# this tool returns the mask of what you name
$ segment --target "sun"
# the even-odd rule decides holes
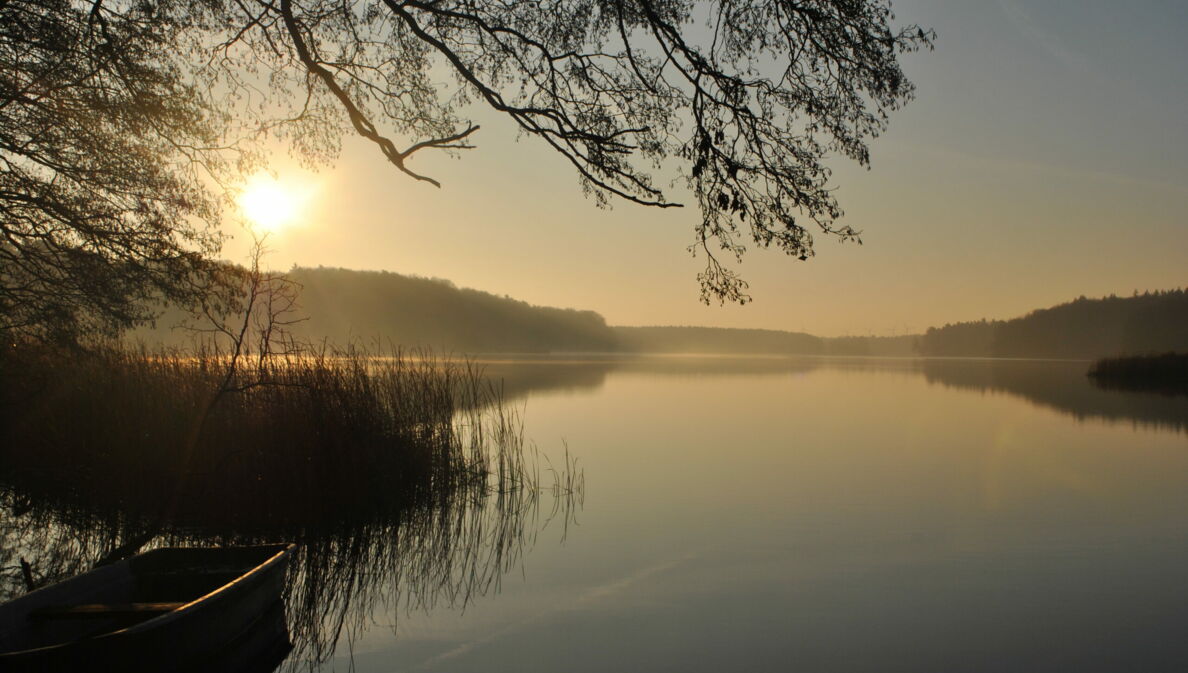
[[[293,222],[298,212],[301,199],[295,191],[274,178],[267,176],[256,176],[248,182],[238,200],[241,211],[255,229],[265,233],[274,233],[280,231]]]

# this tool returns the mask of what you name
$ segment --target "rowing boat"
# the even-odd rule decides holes
[[[210,548],[159,548],[37,590],[0,605],[0,671],[110,670],[129,671],[207,671],[226,649],[256,631],[280,599],[287,564],[295,546],[283,544],[246,547]]]

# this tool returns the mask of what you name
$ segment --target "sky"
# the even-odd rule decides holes
[[[892,117],[891,130],[872,142],[870,171],[840,159],[831,164],[845,223],[863,232],[863,246],[816,235],[816,257],[802,263],[772,250],[751,249],[739,267],[754,301],[746,306],[701,304],[696,277],[704,262],[687,251],[698,215],[694,208],[659,210],[622,202],[605,211],[586,198],[566,161],[532,139],[518,140],[510,123],[482,113],[474,148],[457,157],[418,155],[413,168],[441,180],[442,189],[411,180],[391,167],[371,144],[349,137],[337,163],[312,174],[280,155],[273,166],[280,183],[301,196],[294,219],[268,236],[271,267],[326,266],[388,271],[432,277],[541,305],[593,309],[614,325],[699,325],[796,330],[825,336],[906,334],[957,321],[1011,317],[1075,298],[1188,286],[1188,4],[1179,0],[900,0],[893,3],[898,24],[919,23],[937,30],[936,51],[905,56],[904,69],[917,86],[917,99]],[[225,255],[243,258],[248,236],[234,228]]]

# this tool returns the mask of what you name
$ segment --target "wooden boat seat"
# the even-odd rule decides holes
[[[0,605],[0,671],[28,671],[157,670],[179,666],[188,670],[226,670],[242,668],[258,652],[242,652],[227,666],[208,666],[216,653],[233,645],[280,600],[289,559],[296,547],[290,543],[246,547],[158,548],[90,571],[22,595]],[[270,625],[265,635],[285,632],[283,606],[277,609],[279,632]]]
[[[174,611],[187,603],[181,602],[152,602],[150,603],[101,603],[46,607],[31,611],[27,617],[32,620],[106,618],[117,617],[141,617],[146,618]]]

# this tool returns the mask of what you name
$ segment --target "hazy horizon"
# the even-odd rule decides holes
[[[607,325],[611,327],[643,328],[650,327],[688,327],[722,329],[754,330],[799,333],[825,338],[866,337],[892,337],[914,335],[921,335],[931,327],[939,327],[960,322],[993,321],[1004,321],[1023,317],[1035,311],[1051,308],[1081,298],[1093,300],[1114,297],[1124,298],[1149,292],[1182,290],[1181,286],[1162,288],[1136,288],[1127,292],[1117,292],[1099,296],[1076,295],[1061,299],[1050,305],[1034,306],[1014,315],[984,315],[962,320],[945,320],[922,326],[912,332],[894,332],[885,334],[869,333],[849,333],[833,334],[769,327],[755,327],[693,323],[655,323],[621,324],[607,319]],[[379,269],[357,269],[341,267],[293,265],[290,271],[324,269],[368,273],[389,273],[414,279],[445,283],[463,291],[473,291],[499,298],[505,298],[526,303],[533,307],[577,311],[592,311],[606,317],[600,312],[585,306],[536,304],[515,296],[498,294],[484,288],[463,286],[448,278],[426,275],[402,273],[398,271]]]
[[[1095,297],[1182,286],[1188,232],[1182,213],[1188,211],[1188,130],[1181,121],[1188,104],[1188,76],[1182,68],[1188,48],[1177,36],[1188,24],[1188,7],[1154,0],[1125,5],[1065,1],[1035,8],[1012,0],[981,2],[897,1],[897,22],[930,25],[938,32],[936,52],[905,56],[905,70],[918,86],[918,98],[893,116],[890,131],[872,142],[870,172],[839,158],[831,162],[846,224],[863,231],[864,245],[844,244],[818,234],[816,257],[803,264],[773,251],[753,250],[737,268],[750,283],[754,303],[743,307],[699,304],[695,277],[703,262],[687,253],[696,208],[662,210],[620,203],[604,211],[585,198],[565,161],[530,139],[517,143],[507,122],[477,110],[476,147],[453,161],[443,155],[417,157],[417,167],[443,181],[441,190],[408,179],[387,165],[368,142],[348,137],[338,164],[317,173],[306,172],[280,154],[275,165],[281,183],[305,195],[294,223],[269,235],[271,267],[323,265],[446,278],[457,284],[541,305],[595,310],[615,325],[691,325],[788,330],[827,336],[905,334],[948,322],[1013,317],[1080,296]],[[248,236],[238,228],[223,256],[242,260]]]
[[[805,2],[208,2],[0,0],[0,572],[0,670],[241,671],[839,671],[1188,671],[1188,304],[1188,3],[1184,0],[813,0]]]

